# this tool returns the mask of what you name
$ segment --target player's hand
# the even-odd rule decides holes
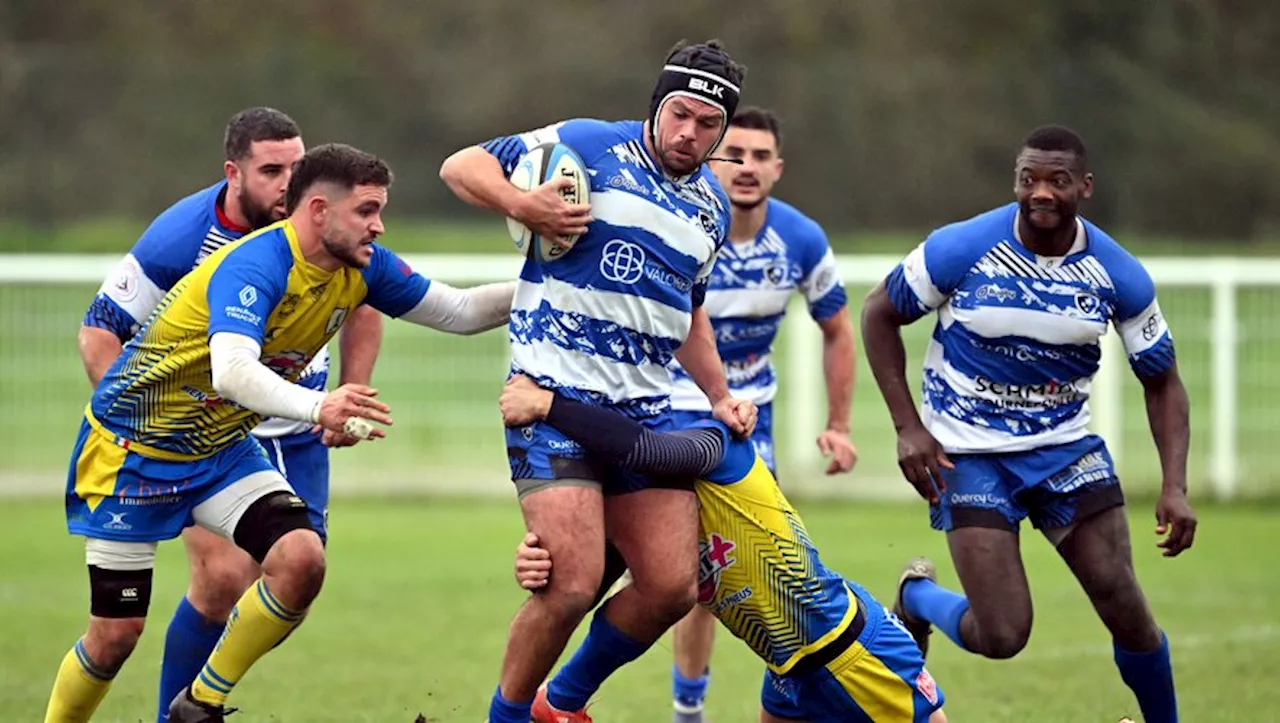
[[[858,457],[856,448],[851,441],[847,432],[843,432],[833,429],[827,429],[818,436],[816,443],[823,456],[832,458],[826,470],[827,476],[851,471],[856,464]]]
[[[899,433],[897,442],[899,466],[904,476],[915,488],[920,495],[931,504],[938,504],[939,494],[946,489],[945,479],[942,473],[942,469],[953,470],[954,466],[933,436],[921,424],[911,427],[905,428]]]
[[[553,392],[541,388],[525,375],[516,374],[509,379],[500,395],[499,404],[504,424],[509,427],[517,427],[527,425],[545,418],[549,412],[554,396]]]
[[[376,389],[361,384],[344,384],[326,395],[321,405],[319,415],[319,423],[325,430],[344,435],[349,433],[345,426],[350,418],[357,417],[389,426],[393,423],[388,406],[375,398],[378,393]],[[385,431],[375,427],[370,432],[370,438],[385,437]]]
[[[1157,543],[1157,547],[1164,548],[1164,557],[1175,557],[1192,546],[1198,521],[1187,499],[1185,492],[1173,488],[1162,492],[1156,507],[1157,535],[1168,535]]]
[[[343,432],[336,432],[325,429],[319,425],[317,425],[311,429],[312,434],[320,434],[322,444],[329,448],[339,448],[353,446],[359,442],[359,438]]]
[[[589,214],[590,204],[571,204],[564,200],[563,192],[575,184],[568,178],[558,177],[546,182],[522,195],[514,218],[532,231],[564,248],[570,248],[562,239],[587,233],[587,225],[594,220]]]
[[[713,407],[713,417],[727,425],[734,434],[740,438],[749,438],[753,432],[757,421],[758,410],[755,404],[747,400],[737,399],[731,396],[726,396],[718,401]]]
[[[549,551],[539,546],[539,539],[534,533],[528,532],[524,539],[518,547],[515,566],[515,576],[517,581],[522,588],[533,591],[545,587],[548,583],[552,564]]]

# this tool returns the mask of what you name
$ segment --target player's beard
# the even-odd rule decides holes
[[[330,231],[326,232],[321,238],[322,244],[327,252],[346,266],[354,268],[363,268],[368,265],[368,261],[359,257],[359,253],[363,246],[363,242],[349,243],[342,243],[341,234]]]
[[[274,205],[265,207],[258,203],[251,197],[246,188],[242,187],[238,195],[238,201],[242,212],[250,228],[256,230],[267,226],[277,221],[274,214]]]
[[[735,209],[743,211],[750,211],[755,209],[768,200],[767,194],[762,194],[757,198],[750,201],[741,201],[730,199],[732,205]]]

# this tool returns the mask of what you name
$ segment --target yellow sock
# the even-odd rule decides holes
[[[260,578],[239,600],[231,613],[220,641],[192,686],[192,697],[198,701],[211,705],[222,706],[230,692],[252,665],[288,635],[304,619],[305,613],[287,610],[271,593]]]
[[[114,675],[97,668],[85,652],[82,638],[64,657],[58,671],[44,719],[45,723],[82,723],[88,721],[107,693]]]

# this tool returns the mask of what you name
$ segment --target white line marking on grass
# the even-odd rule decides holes
[[[1170,644],[1173,654],[1177,655],[1179,651],[1211,648],[1226,644],[1264,644],[1280,640],[1280,625],[1263,624],[1233,628],[1217,633],[1170,633]],[[1052,662],[1075,659],[1097,657],[1111,659],[1114,653],[1108,645],[1077,645],[1048,646],[1029,650],[1014,659],[1023,662]]]

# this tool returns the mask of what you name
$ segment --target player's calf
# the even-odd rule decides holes
[[[91,615],[86,633],[65,655],[57,672],[46,711],[45,723],[80,723],[89,719],[107,693],[114,678],[133,651],[143,631],[151,595],[155,544],[86,539],[86,551],[91,591],[90,599]]]
[[[270,480],[245,478],[242,490],[228,494],[228,500],[244,499],[236,494],[252,495],[255,487],[260,495],[243,510],[235,527],[234,538],[237,544],[263,565],[263,576],[243,594],[231,612],[221,641],[189,690],[175,699],[170,708],[170,716],[189,715],[182,707],[194,701],[204,711],[220,711],[231,691],[251,666],[286,637],[303,621],[308,607],[320,591],[325,571],[324,550],[318,534],[310,526],[306,504],[290,491],[280,489]],[[214,515],[219,508],[216,504],[208,511],[196,510],[201,515]]]

